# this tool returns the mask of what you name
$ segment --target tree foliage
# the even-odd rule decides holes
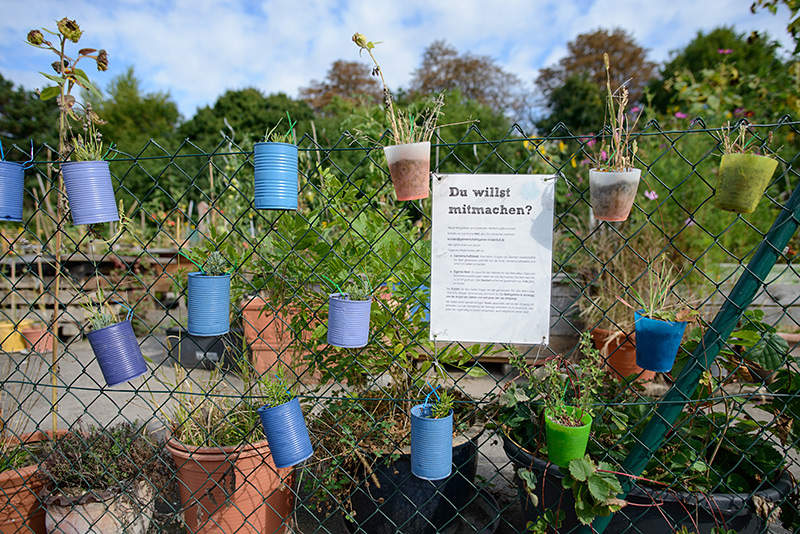
[[[57,123],[59,113],[56,101],[42,101],[34,91],[29,91],[20,86],[15,88],[13,83],[0,75],[0,139],[4,145],[4,149],[8,154],[10,145],[15,144],[20,147],[27,150],[32,139],[36,146],[46,143],[55,148],[58,138]],[[12,155],[9,159],[20,159]]]
[[[554,88],[548,95],[545,106],[546,114],[536,124],[538,131],[545,135],[559,123],[563,123],[572,133],[583,133],[599,131],[603,126],[605,118],[605,103],[603,91],[599,89],[593,81],[589,80],[586,73],[575,73],[567,78],[562,85]]]
[[[701,31],[683,48],[670,52],[670,58],[660,70],[660,77],[651,82],[650,89],[653,95],[652,104],[660,111],[664,112],[675,96],[670,90],[669,80],[674,77],[689,73],[695,82],[702,82],[704,77],[717,70],[718,66],[723,63],[736,67],[737,77],[756,76],[766,79],[779,76],[786,70],[786,66],[778,54],[780,45],[775,41],[769,40],[766,36],[753,32],[748,35],[737,32],[731,27],[718,27],[707,33]]]
[[[352,101],[358,99],[364,99],[371,103],[379,102],[382,98],[382,92],[380,84],[373,76],[368,65],[355,61],[338,60],[333,62],[325,77],[322,81],[312,80],[307,87],[301,88],[299,92],[300,98],[309,104],[315,112],[320,113],[331,103],[334,97]]]
[[[430,44],[423,54],[421,65],[414,71],[410,86],[410,91],[425,95],[436,94],[450,90],[459,90],[462,95],[468,99],[474,100],[498,113],[512,113],[519,114],[524,111],[527,96],[521,81],[517,76],[504,70],[490,57],[468,53],[459,54],[456,49],[441,39]]]
[[[313,118],[313,112],[306,102],[295,100],[282,93],[265,96],[257,88],[248,88],[237,90],[228,90],[217,99],[213,106],[200,108],[193,117],[179,128],[180,136],[189,138],[200,147],[207,150],[213,149],[223,141],[222,135],[235,136],[236,140],[249,139],[260,141],[267,132],[280,123],[279,129],[286,131],[289,127],[287,113],[293,122],[297,120],[296,133],[302,123]]]
[[[629,93],[630,102],[635,103],[642,101],[645,86],[656,74],[656,64],[647,59],[647,51],[636,43],[632,35],[619,27],[611,30],[601,29],[579,35],[572,41],[567,44],[568,52],[556,65],[542,69],[536,80],[536,85],[546,100],[554,90],[562,87],[568,78],[576,74],[583,74],[601,90],[606,86],[606,73],[602,54],[608,53],[611,66],[611,81],[613,89],[626,83]]]

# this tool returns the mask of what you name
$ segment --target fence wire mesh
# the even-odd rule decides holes
[[[436,173],[557,174],[549,347],[431,342],[429,338],[431,200],[397,202],[381,149],[346,135],[328,147],[307,136],[299,140],[298,211],[267,211],[253,209],[253,145],[226,139],[211,149],[185,141],[175,150],[151,142],[134,154],[116,153],[110,163],[121,221],[102,225],[74,226],[67,212],[54,150],[42,145],[33,155],[15,146],[8,159],[27,162],[23,223],[2,222],[2,281],[2,461],[1,532],[41,532],[45,520],[105,532],[528,532],[577,532],[579,519],[604,513],[602,500],[616,493],[608,477],[628,481],[622,465],[700,340],[798,183],[794,163],[800,152],[799,123],[786,120],[749,127],[757,146],[780,161],[766,193],[753,214],[739,216],[713,207],[723,132],[696,121],[686,130],[668,130],[651,121],[637,135],[635,160],[643,178],[629,219],[613,224],[592,218],[587,173],[601,155],[601,136],[577,136],[559,126],[546,137],[529,138],[517,127],[501,140],[486,139],[474,125],[457,140],[434,137],[431,166]],[[606,532],[800,532],[800,505],[795,480],[800,433],[800,369],[796,362],[800,283],[793,261],[800,243],[793,237],[694,394],[680,400],[683,410]],[[593,401],[594,419],[588,451],[601,470],[571,474],[574,492],[564,489],[564,474],[547,461],[541,375],[558,354],[579,368],[587,356],[578,343],[582,332],[590,332],[608,375]],[[665,290],[674,307],[694,311],[672,373],[653,373],[634,366],[633,304],[660,296],[650,274],[661,264],[673,265],[676,282]],[[424,399],[433,383],[454,394],[453,475],[439,482],[416,479],[408,467],[410,408]],[[295,468],[276,468],[256,409],[289,389],[301,399],[315,454]],[[90,317],[103,307],[119,321],[128,315],[148,368],[146,374],[111,388],[98,365],[100,349],[87,342]],[[212,297],[187,310],[188,277],[218,252],[230,277],[230,333],[211,336],[189,335],[187,315],[212,316]],[[361,291],[366,280],[372,297],[369,343],[362,348],[339,348],[327,343],[328,294]],[[70,505],[104,502],[111,516],[100,518],[93,509]],[[112,366],[124,358],[116,346],[106,342]]]

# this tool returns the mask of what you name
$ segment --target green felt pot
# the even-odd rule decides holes
[[[575,427],[565,426],[551,420],[550,414],[546,412],[545,419],[547,442],[547,450],[549,461],[562,468],[567,468],[571,460],[584,457],[588,443],[591,429],[592,417],[586,412],[581,419],[583,426]],[[572,417],[577,409],[573,407],[567,407],[568,412]]]
[[[752,154],[737,154],[723,154],[719,170],[719,181],[715,193],[715,203],[718,208],[731,212],[747,214],[754,211],[764,193],[777,166],[777,160],[764,156]]]

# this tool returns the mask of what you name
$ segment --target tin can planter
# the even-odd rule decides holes
[[[229,274],[214,276],[207,276],[200,272],[188,273],[188,322],[187,329],[189,334],[195,336],[216,336],[226,334],[230,329],[230,284],[231,278]]]
[[[345,348],[358,348],[367,345],[369,338],[369,325],[372,299],[371,295],[367,300],[350,300],[346,293],[337,293],[329,295],[329,310],[327,342],[332,345]]]
[[[715,191],[715,205],[722,210],[745,214],[752,213],[756,208],[768,185],[777,165],[777,160],[762,155],[734,153],[723,155],[720,165],[718,185]]]
[[[419,142],[421,143],[403,144],[384,147],[384,152],[396,194],[397,200],[404,201],[427,198],[429,194],[430,170],[430,142]]]
[[[290,471],[277,469],[271,459],[267,442],[249,443],[223,447],[195,447],[184,444],[172,438],[167,442],[166,447],[175,464],[178,481],[178,488],[186,531],[191,534],[255,534],[285,532],[285,521],[291,516],[294,506],[293,480]]]
[[[581,417],[582,425],[576,427],[566,426],[552,420],[549,413],[545,412],[545,420],[547,443],[547,452],[550,462],[562,468],[567,468],[571,460],[584,457],[588,444],[591,429],[592,419],[588,412]],[[567,407],[568,414],[574,415],[576,409],[572,407]]]
[[[148,369],[132,327],[131,320],[126,320],[119,323],[114,324],[86,334],[106,382],[109,387],[115,386],[131,380],[145,374]]]
[[[18,222],[22,221],[23,209],[24,173],[24,169],[23,164],[9,161],[0,161],[0,220]]]
[[[635,312],[636,352],[636,363],[641,368],[656,372],[671,372],[687,323],[685,322],[677,322],[658,320],[641,316],[642,310]]]
[[[76,161],[63,163],[61,167],[65,186],[74,225],[94,224],[119,220],[117,208],[109,168],[108,161]]]
[[[590,169],[590,198],[594,217],[598,220],[613,222],[618,222],[627,220],[635,199],[641,175],[641,169],[633,169],[623,172],[609,172]]]
[[[254,208],[259,209],[296,210],[298,206],[298,148],[294,144],[273,142],[262,142],[254,144]]]
[[[439,480],[447,478],[451,474],[453,461],[453,413],[452,409],[447,417],[431,418],[432,404],[422,404],[411,407],[411,471],[416,477],[426,480]]]
[[[298,397],[296,397],[290,401],[277,406],[264,406],[258,409],[259,414],[273,460],[277,469],[291,467],[313,456],[313,449]]]

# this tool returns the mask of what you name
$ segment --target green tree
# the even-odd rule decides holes
[[[632,35],[619,27],[611,30],[599,29],[592,32],[578,35],[575,39],[567,44],[568,52],[556,65],[542,69],[536,80],[537,89],[546,100],[551,92],[563,86],[567,79],[576,74],[583,74],[601,90],[606,87],[606,71],[604,65],[603,54],[608,53],[611,66],[611,85],[615,88],[625,84],[628,90],[631,104],[642,101],[645,88],[656,72],[656,64],[647,59],[647,51],[636,43]]]
[[[755,0],[751,6],[751,12],[755,13],[758,9],[767,9],[773,14],[777,14],[778,4],[784,4],[790,11],[791,18],[787,24],[787,30],[790,34],[795,42],[795,47],[793,54],[800,54],[800,0]]]
[[[14,83],[0,75],[0,138],[3,144],[5,153],[9,155],[9,159],[19,160],[24,158],[21,152],[9,152],[10,145],[15,144],[27,152],[30,148],[31,139],[36,147],[46,144],[56,148],[58,137],[58,107],[54,100],[42,101],[35,92],[26,90],[22,87],[14,87]]]
[[[219,97],[213,106],[200,108],[191,119],[180,126],[179,131],[181,136],[187,138],[204,150],[212,150],[223,142],[222,135],[235,136],[235,140],[250,139],[256,141],[261,140],[267,132],[280,123],[279,130],[286,132],[289,126],[287,114],[297,123],[295,130],[298,138],[307,128],[307,122],[313,118],[312,109],[306,102],[295,100],[282,93],[265,96],[257,89],[252,88],[237,90],[229,90]]]
[[[436,94],[450,90],[458,90],[466,99],[476,101],[498,113],[509,113],[520,117],[526,108],[527,93],[518,77],[498,66],[493,58],[469,53],[459,54],[457,50],[443,40],[437,40],[430,44],[424,52],[420,66],[414,71],[410,86],[410,91],[427,95]]]
[[[660,76],[652,81],[649,88],[653,96],[652,105],[657,111],[664,112],[675,97],[675,93],[668,82],[671,78],[689,72],[696,82],[702,82],[705,75],[714,71],[722,62],[735,67],[737,78],[751,75],[763,78],[770,78],[781,75],[787,67],[778,55],[780,45],[766,36],[753,32],[748,35],[736,32],[732,27],[719,27],[707,33],[700,31],[684,48],[675,50],[670,53],[670,59],[660,68]]]
[[[332,101],[335,96],[347,100],[352,100],[362,98],[374,103],[382,100],[382,92],[380,83],[372,74],[368,65],[355,61],[338,60],[333,63],[322,81],[312,80],[308,86],[299,90],[300,98],[309,104],[317,113],[321,113]]]
[[[577,73],[568,77],[561,86],[554,88],[548,95],[545,105],[545,115],[536,124],[537,130],[544,134],[548,133],[559,123],[563,123],[572,133],[579,134],[599,131],[603,126],[605,118],[605,107],[604,92],[598,88],[594,82],[590,81],[585,73]]]

